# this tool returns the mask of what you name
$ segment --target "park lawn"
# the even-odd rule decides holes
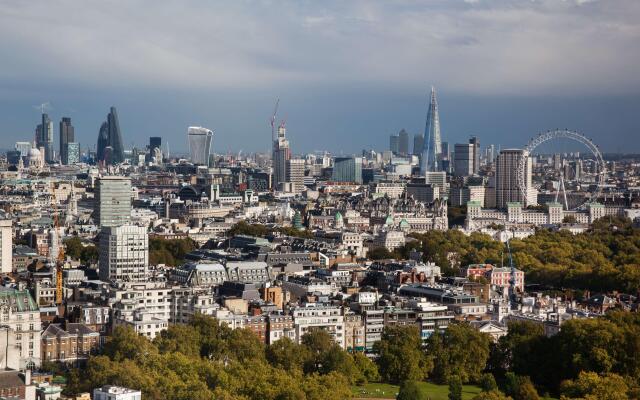
[[[370,383],[363,386],[357,386],[351,387],[355,398],[369,398],[394,399],[399,390],[399,386],[379,383]],[[419,382],[420,386],[423,393],[427,395],[430,400],[448,400],[448,385],[439,385],[427,382]],[[463,385],[463,391],[462,396],[463,400],[469,400],[482,391],[479,387],[472,385]]]

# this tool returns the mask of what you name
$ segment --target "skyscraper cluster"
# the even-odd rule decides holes
[[[124,149],[117,112],[115,107],[111,107],[109,113],[105,122],[103,122],[100,128],[97,145],[97,161],[108,165],[124,162]]]
[[[45,161],[49,163],[54,163],[53,136],[53,123],[46,112],[42,114],[41,124],[38,125],[36,129],[36,148],[43,148],[45,152]]]

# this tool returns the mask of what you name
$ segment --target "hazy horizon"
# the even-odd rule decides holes
[[[293,153],[326,150],[353,154],[365,148],[388,149],[388,137],[404,128],[412,135],[423,131],[430,85],[438,90],[443,141],[454,144],[477,134],[483,146],[490,143],[519,148],[538,132],[556,128],[572,128],[592,138],[606,152],[639,152],[640,140],[637,115],[640,108],[640,76],[636,70],[640,56],[640,2],[629,0],[611,2],[580,0],[507,1],[471,0],[461,1],[347,2],[237,2],[219,5],[194,0],[180,5],[154,2],[20,2],[0,5],[0,54],[5,55],[0,73],[0,147],[9,148],[17,141],[32,141],[41,103],[49,102],[57,143],[59,118],[71,116],[82,149],[95,146],[99,127],[111,106],[117,106],[126,147],[146,145],[149,136],[161,136],[175,152],[186,152],[186,126],[201,125],[214,130],[214,152],[269,151],[269,120],[277,97],[281,99],[279,119],[286,119]]]

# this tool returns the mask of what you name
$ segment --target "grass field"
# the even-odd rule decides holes
[[[395,399],[399,389],[399,386],[387,384],[371,383],[364,386],[354,386],[352,390],[355,398],[370,398],[391,399]],[[448,385],[439,385],[427,382],[420,382],[422,392],[431,400],[448,400]],[[463,391],[462,396],[463,400],[469,400],[481,391],[479,387],[471,385],[463,385]]]

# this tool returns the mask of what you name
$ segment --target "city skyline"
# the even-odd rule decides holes
[[[203,7],[199,5],[145,7],[141,4],[113,7],[107,2],[94,6],[73,4],[74,13],[68,13],[71,3],[58,6],[47,3],[3,4],[0,8],[0,51],[12,56],[0,75],[0,147],[10,148],[15,141],[31,141],[40,110],[36,105],[49,100],[54,108],[47,111],[54,120],[71,116],[82,148],[92,145],[105,108],[114,105],[120,110],[126,146],[147,144],[149,136],[163,136],[174,150],[187,152],[184,128],[194,125],[208,126],[219,133],[215,151],[270,151],[268,120],[276,97],[282,99],[282,113],[286,114],[290,138],[297,153],[319,149],[355,153],[364,148],[384,148],[389,135],[405,129],[412,135],[422,132],[429,86],[438,87],[443,136],[451,143],[465,142],[470,134],[482,138],[483,143],[500,143],[509,147],[523,146],[530,137],[546,129],[571,128],[597,139],[605,151],[639,151],[640,141],[634,116],[640,104],[640,80],[632,67],[637,63],[640,31],[634,19],[640,5],[633,1],[621,1],[611,8],[601,1],[570,1],[504,2],[484,0],[463,2],[414,2],[401,5],[371,2],[274,5],[263,3]],[[48,25],[54,26],[59,43],[51,47],[38,32]],[[169,15],[202,22],[184,30]],[[38,67],[43,52],[51,62],[46,69]],[[103,21],[98,27],[86,23],[89,19]]]

